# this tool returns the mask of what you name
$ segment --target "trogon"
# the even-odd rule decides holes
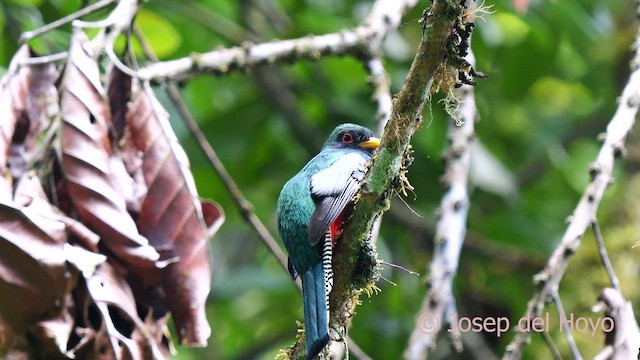
[[[294,281],[298,275],[301,277],[306,341],[306,359],[312,359],[329,343],[329,312],[328,299],[333,283],[333,276],[331,264],[333,247],[342,230],[345,213],[349,211],[351,201],[359,189],[374,151],[380,144],[379,139],[375,138],[371,130],[361,126],[347,123],[337,126],[324,144],[319,154],[313,158],[292,178],[285,184],[280,194],[277,205],[277,221],[280,234],[289,255],[289,271]]]

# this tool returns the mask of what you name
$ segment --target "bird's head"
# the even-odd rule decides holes
[[[376,138],[371,130],[356,124],[346,123],[340,125],[335,128],[325,143],[322,149],[359,149],[371,153],[379,146],[380,140]]]

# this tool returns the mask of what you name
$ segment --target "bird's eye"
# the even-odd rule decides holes
[[[353,143],[354,139],[353,135],[350,133],[346,133],[342,135],[342,140],[341,138],[342,143],[347,144]]]

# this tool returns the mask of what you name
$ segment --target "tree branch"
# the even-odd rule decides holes
[[[377,110],[375,116],[376,123],[379,129],[378,133],[382,133],[391,114],[392,108],[392,99],[390,87],[390,81],[382,60],[380,56],[371,56],[363,61],[369,75],[368,83],[372,86],[373,91],[372,98],[377,105]]]
[[[87,6],[83,8],[76,12],[64,17],[35,30],[22,33],[19,39],[19,44],[23,44],[30,40],[47,32],[57,28],[91,13],[98,10],[108,6],[117,1],[115,0],[102,0]]]
[[[189,57],[169,61],[153,63],[139,69],[136,73],[138,77],[144,80],[163,80],[167,79],[180,80],[203,73],[212,73],[220,75],[239,69],[248,69],[263,65],[294,61],[302,59],[316,60],[324,56],[343,54],[356,54],[378,48],[386,35],[397,28],[404,13],[416,4],[418,0],[379,0],[374,3],[372,10],[361,25],[353,29],[331,34],[312,36],[297,39],[277,41],[259,44],[247,43],[241,46],[198,54],[193,54]]]
[[[553,292],[552,296],[558,312],[559,318],[562,324],[563,331],[571,352],[574,360],[582,360],[582,357],[576,344],[572,334],[572,329],[568,324],[566,312],[559,294],[557,290]]]
[[[425,331],[422,321],[425,314],[438,320],[448,318],[452,312],[456,313],[455,300],[452,291],[452,284],[457,271],[460,254],[466,233],[466,223],[469,204],[467,189],[469,171],[471,159],[471,143],[476,135],[474,129],[477,116],[477,110],[472,86],[465,85],[459,89],[456,96],[461,102],[460,112],[450,119],[448,134],[449,147],[445,151],[444,157],[446,168],[443,183],[448,190],[441,200],[434,239],[434,254],[429,266],[428,290],[419,312],[417,321],[404,354],[405,359],[422,359],[426,357],[428,349],[434,346],[441,328],[440,326],[432,331]],[[467,60],[472,64],[476,63],[471,52]],[[456,349],[462,350],[459,339],[454,342]],[[464,121],[461,126],[455,124],[460,120]]]
[[[606,309],[605,314],[613,319],[615,326],[612,325],[613,331],[606,334],[605,341],[607,345],[604,350],[593,358],[597,360],[616,360],[637,359],[640,346],[640,333],[631,303],[625,300],[620,291],[612,288],[604,288],[598,299],[605,303]]]
[[[388,208],[392,191],[402,180],[405,164],[404,160],[408,150],[410,140],[415,132],[420,126],[424,104],[437,71],[445,59],[445,45],[453,30],[456,17],[462,15],[463,8],[445,0],[435,0],[431,8],[423,14],[423,36],[408,75],[394,102],[390,118],[386,125],[381,141],[381,146],[374,157],[359,194],[352,218],[346,226],[341,240],[336,246],[333,259],[334,285],[330,298],[331,326],[344,338],[346,326],[356,306],[360,292],[375,289],[373,283],[378,276],[375,250],[368,238],[375,220]]]
[[[546,300],[550,298],[562,279],[571,257],[578,249],[583,235],[596,218],[596,213],[605,190],[613,180],[612,175],[615,159],[625,154],[624,142],[634,123],[640,103],[640,33],[636,36],[635,45],[635,56],[631,62],[632,72],[620,98],[617,110],[607,127],[604,142],[595,161],[589,169],[591,180],[578,203],[570,219],[570,223],[563,236],[560,243],[555,249],[542,272],[534,277],[534,281],[537,285],[538,289],[529,303],[524,316],[531,318],[540,316],[545,305]],[[503,359],[520,359],[525,347],[530,341],[531,333],[526,331],[519,331],[516,336],[507,347]]]
[[[615,290],[620,291],[620,283],[614,271],[610,260],[607,254],[606,249],[603,238],[598,221],[594,220],[592,224],[593,229],[601,260],[606,271],[612,286]]]

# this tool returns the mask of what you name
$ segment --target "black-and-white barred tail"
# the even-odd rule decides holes
[[[326,300],[327,311],[329,311],[329,295],[332,289],[333,285],[332,257],[332,245],[331,236],[330,232],[326,232],[325,234],[322,252],[322,261],[324,277],[324,281]]]

